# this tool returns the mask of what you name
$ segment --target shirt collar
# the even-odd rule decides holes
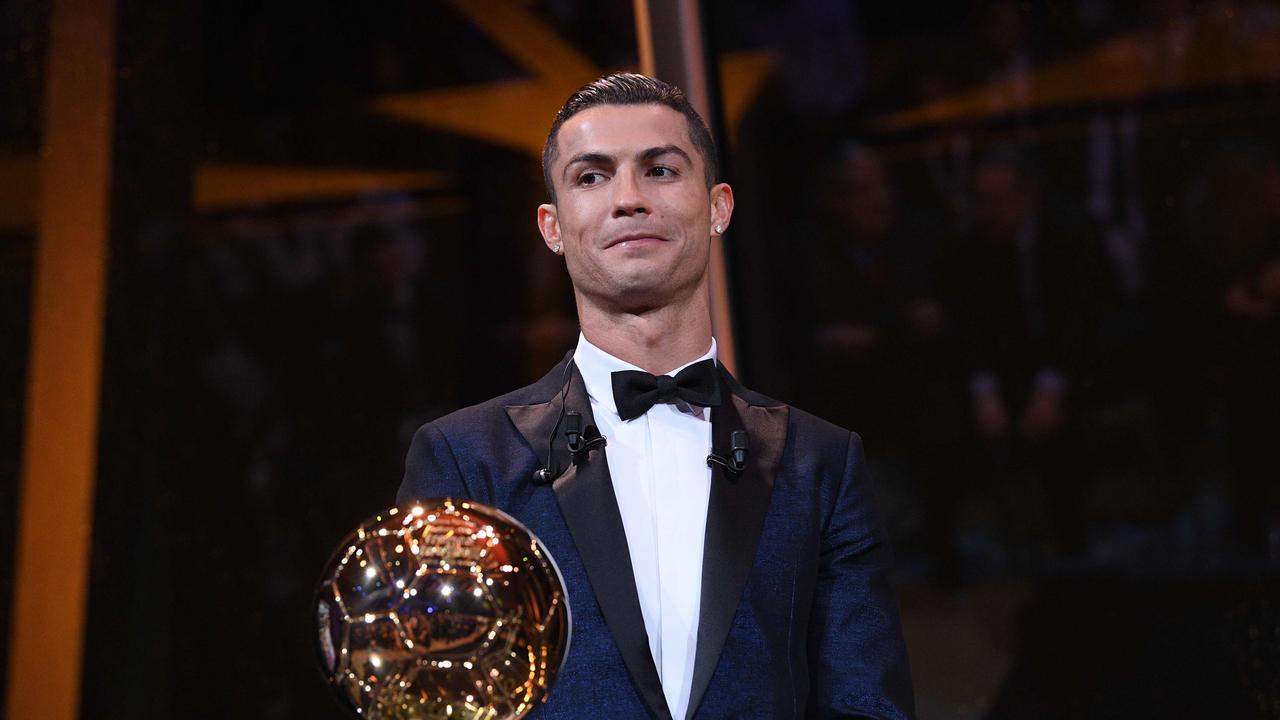
[[[583,378],[589,398],[599,408],[617,414],[617,410],[613,395],[611,375],[615,371],[643,369],[609,354],[591,343],[580,333],[577,347],[574,352],[573,360]],[[708,351],[701,356],[665,374],[672,376],[690,365],[708,359],[718,362],[716,341],[713,337]]]

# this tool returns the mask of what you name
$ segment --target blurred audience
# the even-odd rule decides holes
[[[822,410],[835,421],[892,438],[904,428],[899,390],[906,383],[901,362],[908,345],[935,339],[942,333],[946,319],[932,288],[937,232],[903,218],[885,163],[874,151],[858,146],[847,146],[819,173],[820,181],[815,197],[817,208],[812,232],[813,256],[815,391],[821,387]]]
[[[1280,168],[1273,149],[1250,140],[1226,142],[1210,160],[1206,175],[1193,187],[1192,214],[1183,259],[1189,273],[1196,272],[1206,287],[1204,323],[1196,334],[1211,347],[1207,368],[1211,408],[1220,415],[1228,436],[1227,449],[1235,493],[1234,529],[1238,538],[1251,553],[1267,553],[1280,546],[1280,538],[1271,537],[1277,532],[1273,494],[1280,481],[1280,456],[1274,450],[1275,433],[1280,426]]]
[[[881,458],[902,458],[919,481],[922,520],[928,545],[938,550],[940,571],[951,576],[958,570],[954,547],[954,506],[964,485],[954,469],[964,441],[964,410],[953,363],[955,337],[937,287],[941,229],[918,213],[903,213],[891,168],[876,150],[847,143],[818,171],[814,221],[809,239],[811,246],[813,373],[806,391],[821,415],[862,432]]]
[[[772,199],[734,238],[747,325],[741,330],[748,371],[779,395],[807,404],[862,433],[887,468],[879,483],[905,509],[889,519],[896,540],[945,576],[969,568],[1030,570],[1141,555],[1116,527],[1144,525],[1166,535],[1171,559],[1191,542],[1210,554],[1233,534],[1254,558],[1280,559],[1280,525],[1274,495],[1280,466],[1266,443],[1280,422],[1280,221],[1274,125],[1252,99],[1280,80],[1266,44],[1280,23],[1276,8],[1260,2],[1111,4],[1087,0],[1060,6],[989,0],[955,12],[982,30],[959,38],[925,29],[908,38],[861,32],[892,16],[889,11],[858,13],[852,22],[828,23],[863,50],[844,84],[827,73],[794,73],[799,54],[779,30],[765,32],[781,62],[739,127],[734,184],[742,195]],[[1075,60],[1125,69],[1114,98],[1088,93],[1081,105],[1041,102],[1066,88]],[[784,378],[770,358],[780,345],[813,371],[805,378]],[[941,120],[904,130],[892,117],[903,107],[936,113]],[[1205,159],[1225,136],[1253,131],[1264,140]],[[1241,110],[1232,120],[1199,117],[1199,102]],[[1225,479],[1231,518],[1216,521],[1220,479]]]
[[[1010,548],[1033,555],[1046,550],[1079,551],[1082,541],[1078,514],[1081,469],[1072,450],[1070,427],[1074,419],[1072,388],[1085,367],[1089,333],[1097,317],[1095,302],[1101,291],[1101,252],[1091,223],[1047,194],[1028,154],[1012,148],[998,148],[979,160],[974,175],[974,215],[971,229],[951,247],[945,269],[948,300],[959,326],[961,357],[971,397],[971,426],[978,466],[993,475],[1009,504]]]

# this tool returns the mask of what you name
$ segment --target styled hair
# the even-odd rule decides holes
[[[707,125],[692,106],[683,90],[666,82],[643,75],[631,73],[616,73],[598,79],[582,87],[570,96],[556,115],[543,149],[542,160],[543,175],[549,199],[553,204],[557,201],[552,175],[552,168],[558,156],[558,133],[562,125],[576,114],[593,107],[609,105],[637,105],[658,104],[674,109],[686,118],[690,137],[704,163],[706,184],[709,189],[716,181],[718,174],[717,152],[715,144]]]

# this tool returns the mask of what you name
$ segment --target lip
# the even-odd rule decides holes
[[[604,249],[608,249],[612,247],[626,243],[642,242],[646,241],[651,242],[667,242],[666,238],[652,233],[638,232],[636,233],[630,233],[616,237],[610,240],[604,245]]]

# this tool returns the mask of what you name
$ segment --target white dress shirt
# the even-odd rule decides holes
[[[705,529],[712,473],[705,460],[711,449],[712,429],[709,409],[680,403],[657,403],[642,416],[622,422],[612,394],[611,372],[642,369],[605,353],[580,335],[574,360],[585,383],[596,425],[607,441],[606,457],[626,536],[637,591],[651,651],[672,717],[679,720],[685,717],[690,695],[698,628]],[[714,338],[707,353],[692,362],[717,358]],[[666,374],[673,376],[687,364]]]

